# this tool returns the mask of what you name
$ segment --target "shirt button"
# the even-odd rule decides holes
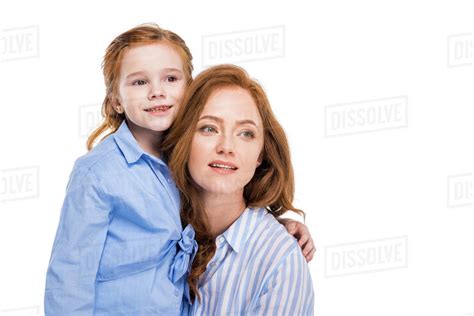
[[[220,244],[224,243],[224,240],[225,242],[224,236],[223,238],[222,236],[218,238],[219,245]]]
[[[173,182],[171,178],[167,178],[167,182],[171,184]]]
[[[215,265],[215,262],[211,262],[210,265],[212,267],[216,266]]]
[[[174,291],[174,294],[177,298],[179,296],[179,292],[176,288]]]

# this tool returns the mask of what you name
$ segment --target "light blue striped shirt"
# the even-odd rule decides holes
[[[196,299],[193,305],[185,304],[185,314],[196,315],[313,315],[314,301],[314,294],[309,269],[301,250],[296,241],[276,219],[263,208],[247,208],[241,216],[221,235],[216,238],[217,249],[215,255],[208,265],[206,270],[198,284],[201,302]]]

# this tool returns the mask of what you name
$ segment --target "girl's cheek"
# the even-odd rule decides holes
[[[186,88],[185,84],[184,83],[176,87],[176,89],[175,93],[177,97],[178,98],[182,98],[184,95]]]

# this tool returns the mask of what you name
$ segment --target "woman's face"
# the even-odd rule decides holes
[[[165,43],[158,43],[130,47],[124,54],[122,60],[118,100],[125,113],[129,123],[152,131],[159,132],[167,130],[174,120],[186,87],[186,79],[184,74],[182,61],[176,49]]]
[[[188,166],[192,178],[203,190],[205,194],[243,194],[243,188],[252,178],[258,165],[264,142],[264,134],[261,118],[255,102],[249,92],[239,87],[227,87],[216,90],[209,97],[199,118],[192,142]]]

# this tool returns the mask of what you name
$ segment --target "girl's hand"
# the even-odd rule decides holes
[[[307,262],[310,262],[313,258],[314,254],[316,250],[314,243],[309,231],[308,227],[304,224],[294,220],[288,219],[281,219],[280,217],[279,222],[284,225],[288,232],[296,238],[302,250]]]

